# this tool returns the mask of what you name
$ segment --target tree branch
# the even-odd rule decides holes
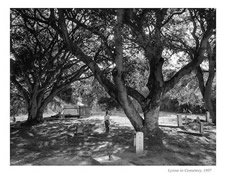
[[[146,106],[145,101],[145,97],[140,93],[136,90],[135,89],[128,86],[126,86],[126,87],[128,94],[129,95],[138,101],[138,102],[141,106],[142,108]]]
[[[172,13],[162,24],[162,26],[163,26],[169,22],[173,17],[175,15],[179,15],[184,13],[186,9],[185,7],[182,11]]]
[[[190,12],[193,25],[193,31],[191,33],[194,39],[195,39],[196,45],[196,51],[198,49],[199,45],[199,40],[197,36],[196,35],[197,26],[195,21],[194,18],[196,16],[193,16],[191,11],[188,12]]]
[[[212,31],[207,31],[204,35],[202,40],[200,44],[200,46],[197,51],[194,55],[192,61],[179,70],[171,79],[165,82],[164,91],[165,93],[169,91],[183,76],[189,73],[194,69],[201,64],[204,59],[206,59],[205,54],[205,52],[207,48],[208,41],[212,34]]]
[[[12,82],[16,87],[19,92],[21,92],[21,93],[23,96],[27,104],[29,104],[29,94],[25,88],[24,90],[24,87],[20,85],[20,83],[16,80],[15,76],[12,76],[11,74],[10,79]]]

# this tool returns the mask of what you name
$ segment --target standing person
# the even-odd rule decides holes
[[[104,117],[105,129],[106,133],[109,133],[110,117],[109,113],[107,110]]]

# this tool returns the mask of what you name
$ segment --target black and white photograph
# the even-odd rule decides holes
[[[212,8],[169,8],[99,9],[27,8],[23,9],[11,8],[10,13],[10,125],[10,165],[160,165],[216,165],[216,81],[215,77],[216,69],[216,9]]]
[[[217,17],[218,10],[217,6],[187,7],[144,6],[130,7],[93,7],[67,6],[54,6],[54,1],[51,6],[10,6],[5,16],[9,16],[8,29],[8,46],[9,71],[4,75],[8,77],[8,95],[8,123],[8,139],[7,143],[9,156],[8,163],[9,169],[20,169],[26,172],[26,168],[30,169],[55,168],[53,173],[58,174],[58,170],[68,168],[76,174],[76,169],[82,168],[88,176],[90,167],[99,172],[107,172],[108,174],[100,176],[106,179],[117,173],[114,169],[126,169],[127,174],[132,174],[138,167],[140,172],[144,168],[145,175],[151,172],[152,168],[164,169],[161,173],[170,175],[183,173],[188,174],[211,174],[218,164],[217,142],[223,134],[217,132],[220,122],[225,121],[217,113],[219,96],[218,91],[217,61],[222,61],[222,57],[218,56],[217,43],[220,38],[217,34]],[[93,180],[99,180],[94,175]],[[120,177],[116,180],[126,180]]]

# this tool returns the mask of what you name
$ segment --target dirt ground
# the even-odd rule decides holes
[[[106,156],[110,153],[121,158],[124,161],[119,164],[122,165],[154,165],[216,165],[216,128],[210,123],[204,122],[204,131],[202,135],[195,133],[199,133],[199,124],[195,121],[196,115],[189,115],[187,122],[183,121],[183,127],[179,128],[177,126],[176,114],[161,114],[159,121],[160,127],[164,133],[163,138],[163,145],[153,145],[151,138],[144,138],[144,155],[137,155],[133,143],[134,131],[128,119],[123,114],[111,115],[110,135],[105,133],[103,121],[103,115],[94,115],[88,118],[76,119],[77,118],[58,119],[48,118],[44,123],[28,128],[21,128],[11,123],[10,138],[10,164],[13,165],[99,165],[100,163],[96,162],[94,158]],[[78,132],[78,127],[83,129],[83,134],[76,134],[76,129]],[[184,131],[190,132],[194,134],[188,134]],[[204,116],[198,116],[203,120]]]

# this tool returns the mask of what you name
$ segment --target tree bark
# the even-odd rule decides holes
[[[197,73],[196,75],[198,79],[199,83],[199,87],[201,91],[203,98],[204,104],[205,102],[205,107],[209,112],[211,117],[214,124],[216,125],[216,109],[214,109],[213,102],[213,100],[211,98],[212,88],[212,84],[214,77],[214,73],[209,72],[208,80],[207,81],[206,85],[204,85],[204,80],[202,71],[200,67],[197,68]]]
[[[128,95],[123,76],[123,54],[122,39],[121,35],[122,35],[121,31],[123,19],[124,11],[123,9],[119,9],[117,12],[117,24],[115,28],[115,43],[116,55],[115,60],[116,66],[114,70],[112,72],[114,82],[117,89],[117,97],[125,113],[136,131],[142,131],[143,127],[143,120],[142,118],[136,110],[130,99]]]
[[[159,55],[161,55],[161,51],[160,49],[159,54],[152,54],[149,58],[150,65],[149,66],[149,72],[150,72],[148,81],[147,86],[149,90],[149,94],[146,99],[146,105],[143,109],[144,115],[144,125],[148,131],[150,133],[153,135],[157,135],[161,132],[158,125],[158,121],[160,108],[163,91],[164,82],[162,72],[162,66],[164,62],[164,59]]]
[[[150,102],[144,110],[143,113],[144,111],[144,126],[146,130],[147,128],[147,131],[154,135],[159,131],[159,126],[158,122],[160,107],[161,98],[159,97],[155,97],[154,95],[151,102],[151,100],[147,100]]]
[[[136,110],[132,102],[128,96],[126,96],[120,95],[120,101],[123,109],[126,115],[130,121],[136,132],[137,131],[144,131],[144,121],[140,115]]]
[[[29,107],[28,110],[28,117],[26,122],[20,125],[25,126],[31,126],[41,123],[43,120],[44,106],[38,106],[37,104],[31,103],[33,105]]]
[[[202,70],[200,66],[197,67],[196,70],[197,73],[196,74],[199,84],[199,86],[201,93],[202,94],[206,109],[208,110],[212,119],[212,121],[216,126],[216,109],[214,108],[213,101],[211,97],[212,91],[212,86],[215,75],[215,69],[214,71],[215,63],[215,54],[214,56],[213,51],[211,48],[209,44],[208,45],[207,47],[208,53],[209,69],[208,74],[209,72],[208,78],[206,84],[205,84],[204,80],[204,76]]]
[[[205,106],[209,112],[212,119],[212,121],[216,126],[216,113],[215,113],[211,98],[210,99],[211,96],[207,93],[204,98]]]
[[[163,132],[159,127],[158,121],[159,119],[159,115],[161,102],[162,96],[162,92],[161,88],[157,89],[156,87],[156,91],[149,94],[149,95],[146,100],[146,105],[143,109],[144,117],[144,125],[143,123],[144,128],[144,132],[147,137],[151,136],[152,144],[162,145],[162,140]]]

